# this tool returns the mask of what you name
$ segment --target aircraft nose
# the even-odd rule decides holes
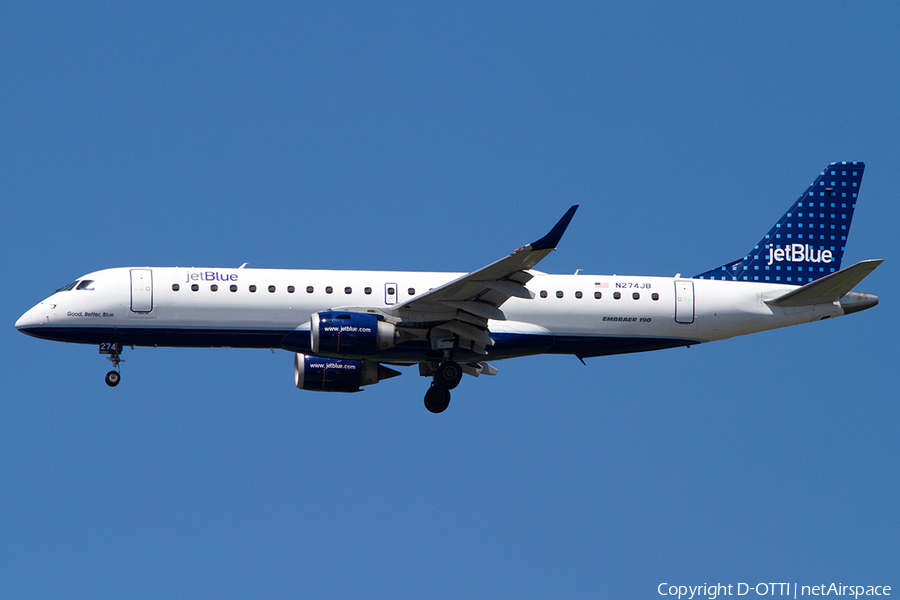
[[[33,307],[27,311],[16,321],[15,326],[17,330],[27,333],[31,330],[44,325],[43,319],[39,316],[42,303]]]

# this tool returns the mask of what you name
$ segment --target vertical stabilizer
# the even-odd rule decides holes
[[[865,166],[863,162],[840,162],[830,164],[745,257],[698,275],[693,278],[741,281],[776,282],[802,285],[840,270],[842,258]]]

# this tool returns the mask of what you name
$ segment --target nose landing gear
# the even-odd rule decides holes
[[[122,347],[120,343],[100,343],[100,353],[108,355],[106,359],[113,363],[113,369],[106,374],[105,379],[106,384],[111,387],[117,386],[121,380],[121,375],[119,371],[119,364],[125,361],[120,358]]]
[[[119,383],[121,379],[121,375],[118,371],[112,370],[107,373],[105,377],[106,384],[111,387],[115,387]]]
[[[450,390],[454,389],[460,382],[463,372],[459,364],[448,358],[436,368],[431,386],[425,395],[424,402],[426,409],[435,414],[443,412],[449,405],[451,397]]]

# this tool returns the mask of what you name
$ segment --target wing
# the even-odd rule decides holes
[[[500,308],[510,297],[530,299],[535,296],[524,286],[534,276],[528,271],[555,249],[579,206],[575,205],[568,210],[547,235],[536,241],[516,250],[510,255],[484,267],[393,307],[389,312],[400,319],[404,325],[428,325],[432,327],[439,325],[451,335],[443,337],[444,342],[455,337],[460,346],[486,354],[485,348],[493,344],[487,331],[487,319],[505,320],[506,316]],[[432,335],[433,342],[441,336]]]

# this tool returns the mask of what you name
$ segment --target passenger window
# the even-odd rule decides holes
[[[408,291],[408,295],[412,296],[415,295],[415,288],[409,288]]]
[[[562,291],[557,291],[556,293],[556,297],[559,298],[563,298],[564,294]]]
[[[372,293],[372,289],[371,287],[367,287],[364,289],[364,293],[367,295],[371,295]]]
[[[292,285],[287,287],[287,292],[292,294],[293,293],[295,292],[295,287]]]
[[[547,295],[547,291],[543,290],[540,293],[540,297],[543,298],[547,298],[548,294]]]
[[[614,296],[612,297],[617,300],[621,298],[621,293],[619,292],[614,292]]]
[[[176,292],[180,290],[180,288],[179,284],[176,283],[172,285],[172,290]]]
[[[594,298],[597,299],[601,299],[602,297],[602,293],[598,291],[595,291],[594,294]]]
[[[218,290],[218,286],[217,284],[213,284],[210,286],[210,290],[213,292],[219,291]]]
[[[332,286],[327,286],[325,289],[326,294],[332,294],[333,292],[333,290]]]
[[[251,293],[255,293],[257,290],[257,286],[253,285],[251,285],[249,286],[249,290]]]
[[[191,290],[195,292],[199,291],[199,285],[197,284],[192,284],[191,286]]]
[[[651,297],[653,301],[658,301],[659,299],[659,294],[657,293],[653,293],[652,292]]]
[[[348,295],[352,293],[352,288],[350,287],[345,287],[344,289],[344,293]]]
[[[276,287],[273,285],[269,285],[268,287],[268,291],[271,293],[273,293],[276,291]]]
[[[583,295],[581,291],[576,291],[575,293],[575,297],[578,299],[580,299],[584,296]]]
[[[314,291],[314,287],[312,286],[307,286],[306,291],[307,293],[312,294]]]
[[[394,287],[389,287],[387,290],[388,295],[393,295],[396,293]]]
[[[77,286],[76,290],[92,290],[94,289],[93,284],[93,280],[84,280]]]
[[[633,299],[635,300],[639,300],[640,296],[640,294],[636,292],[632,294]]]
[[[237,292],[238,288],[238,286],[233,284],[230,287],[230,291],[233,292]]]

